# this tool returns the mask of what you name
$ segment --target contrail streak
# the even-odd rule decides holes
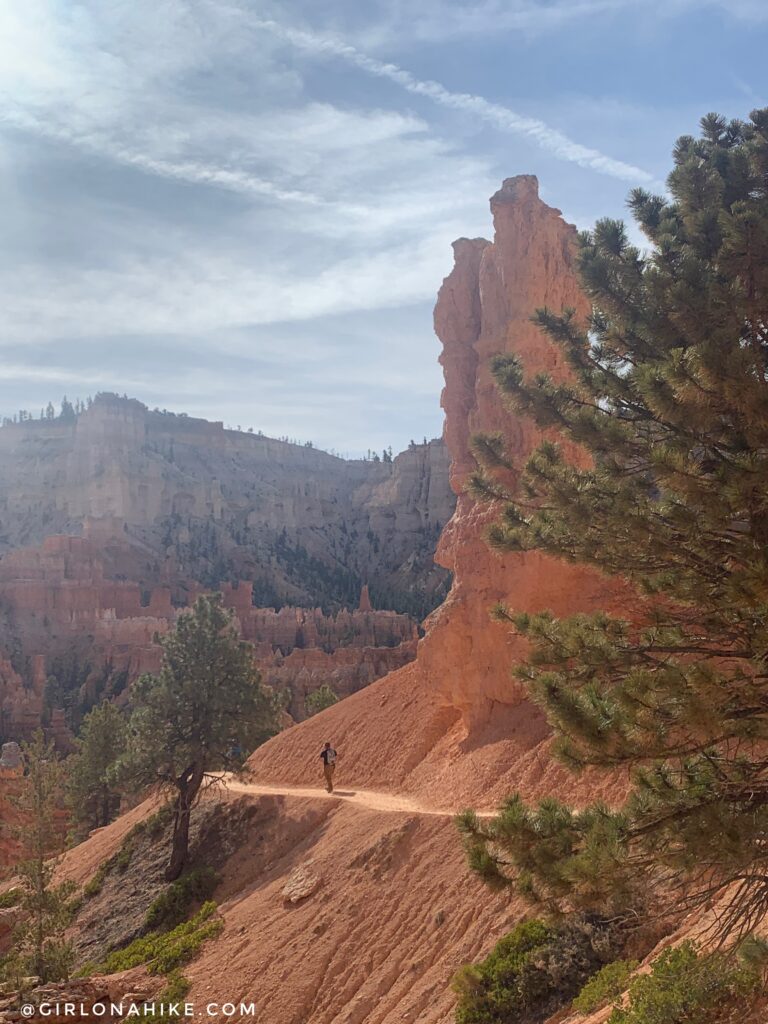
[[[394,64],[378,60],[339,40],[303,30],[291,28],[271,20],[260,19],[252,23],[256,27],[266,30],[295,47],[313,54],[338,58],[376,77],[390,80],[412,94],[423,96],[442,106],[472,114],[503,131],[528,137],[559,159],[626,181],[648,183],[654,180],[650,173],[633,165],[610,157],[597,150],[582,145],[540,120],[523,116],[509,108],[492,102],[481,96],[450,91],[438,82],[419,79],[410,72]]]

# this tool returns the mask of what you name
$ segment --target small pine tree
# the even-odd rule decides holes
[[[4,964],[3,973],[8,982],[18,985],[23,977],[31,975],[44,982],[67,980],[74,958],[72,946],[63,936],[71,917],[69,904],[74,888],[70,883],[54,885],[55,856],[61,848],[60,833],[56,826],[56,813],[63,799],[65,779],[63,767],[52,744],[46,742],[42,731],[38,731],[31,742],[23,747],[26,771],[19,796],[13,799],[23,823],[17,830],[23,852],[23,858],[16,870],[21,895],[17,905],[20,921],[13,934],[13,952]]]
[[[120,796],[114,780],[116,766],[125,749],[127,735],[126,722],[123,714],[111,701],[105,701],[84,717],[75,753],[68,759],[68,800],[78,835],[81,839],[91,829],[105,826],[114,818],[119,808]]]
[[[76,416],[74,408],[71,402],[64,396],[61,403],[61,407],[59,417],[63,422],[74,422]]]
[[[332,706],[338,702],[338,696],[329,685],[324,683],[316,690],[308,694],[305,699],[305,708],[308,716],[310,717]]]
[[[240,768],[247,754],[277,730],[278,703],[271,692],[262,687],[250,646],[240,640],[229,613],[222,606],[221,595],[199,597],[192,610],[179,615],[174,631],[159,640],[162,650],[162,666],[158,676],[146,675],[135,682],[132,693],[135,708],[130,720],[128,746],[120,766],[120,776],[138,786],[158,784],[172,796],[174,816],[172,846],[166,877],[171,882],[179,876],[187,860],[191,812],[207,779],[211,782],[215,773]]]

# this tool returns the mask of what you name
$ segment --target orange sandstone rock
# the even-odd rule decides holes
[[[458,496],[456,512],[442,533],[436,559],[454,572],[450,596],[427,621],[426,637],[418,644],[417,661],[265,745],[251,759],[258,779],[308,782],[315,772],[311,752],[330,736],[340,753],[339,784],[402,788],[428,796],[440,807],[472,802],[488,805],[515,788],[535,797],[554,792],[586,800],[589,791],[552,762],[548,755],[548,728],[540,712],[530,705],[510,671],[526,654],[522,641],[489,617],[490,608],[501,600],[511,608],[531,611],[549,609],[558,614],[615,606],[621,595],[617,585],[586,569],[563,564],[536,552],[499,557],[489,549],[483,536],[499,510],[478,505],[462,490],[474,465],[469,444],[474,432],[500,430],[510,440],[513,459],[520,466],[543,437],[533,425],[504,408],[488,365],[494,353],[516,353],[529,373],[546,371],[557,377],[568,373],[559,352],[529,320],[536,307],[573,308],[584,317],[589,309],[575,272],[576,229],[539,199],[536,178],[524,176],[507,180],[491,200],[495,241],[461,239],[454,244],[455,266],[442,285],[435,310],[435,329],[443,345],[445,439],[452,458],[451,483]],[[605,797],[617,791],[615,781],[596,777],[591,782]],[[584,457],[571,449],[572,459]]]

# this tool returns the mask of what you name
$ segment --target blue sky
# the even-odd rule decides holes
[[[305,440],[351,454],[440,433],[438,347],[430,320],[435,294],[450,265],[453,238],[490,234],[487,200],[505,176],[538,174],[542,196],[581,228],[603,215],[623,216],[626,193],[637,183],[661,189],[676,136],[695,132],[699,116],[713,109],[737,117],[767,103],[768,4],[761,0],[492,0],[486,2],[326,0],[261,3],[244,0],[0,0],[0,347],[0,412],[105,390],[124,392],[157,406]]]

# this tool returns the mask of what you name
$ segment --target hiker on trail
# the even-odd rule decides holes
[[[336,765],[337,753],[330,742],[326,742],[320,756],[323,761],[324,767],[324,775],[326,783],[326,788],[329,793],[333,793],[333,777]]]

